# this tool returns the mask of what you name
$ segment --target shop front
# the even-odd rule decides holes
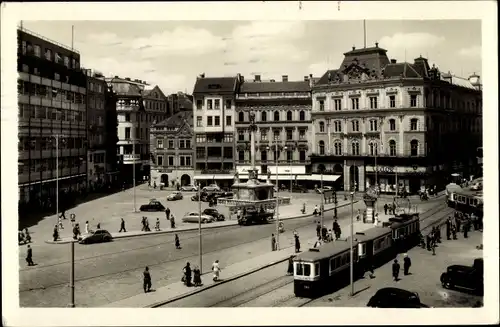
[[[380,192],[388,194],[396,194],[396,185],[399,185],[398,193],[404,190],[411,194],[416,194],[423,187],[429,184],[429,177],[432,170],[428,167],[420,167],[415,165],[411,167],[378,165],[379,166],[366,166],[366,189],[376,184],[377,179],[380,187]]]

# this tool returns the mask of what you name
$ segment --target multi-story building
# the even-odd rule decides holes
[[[410,192],[416,192],[423,185],[439,185],[444,182],[443,178],[455,170],[472,170],[476,148],[482,144],[482,95],[479,77],[475,76],[465,79],[441,73],[435,66],[429,67],[428,60],[420,56],[411,63],[400,63],[388,59],[385,48],[376,47],[357,49],[347,52],[339,69],[327,71],[314,86],[312,111],[314,152],[311,156],[313,170],[342,177],[338,186],[349,190],[354,187],[362,191],[378,182],[382,192],[396,192],[396,184]]]
[[[271,80],[262,82],[260,75],[255,75],[254,80],[247,81],[243,80],[236,96],[236,128],[235,132],[237,156],[237,168],[240,178],[247,178],[251,166],[250,135],[250,113],[254,114],[257,130],[255,134],[256,156],[255,160],[256,166],[264,178],[269,170],[281,180],[286,181],[294,180],[307,174],[311,147],[311,90],[313,83],[312,75],[304,77],[304,81],[289,81],[285,74],[280,81]]]
[[[230,77],[206,77],[202,73],[196,80],[193,92],[193,120],[195,155],[194,160],[195,174],[194,179],[199,180],[202,185],[212,182],[216,182],[225,187],[230,187],[234,176],[234,144],[233,140],[234,126],[235,97],[240,81],[240,76]]]
[[[142,81],[138,80],[133,81],[129,78],[122,79],[116,76],[106,80],[116,94],[116,108],[118,125],[117,130],[118,130],[117,155],[120,162],[120,179],[124,182],[132,182],[133,178],[133,168],[135,164],[135,173],[136,181],[140,181],[146,179],[149,175],[149,161],[150,157],[149,146],[149,128],[150,124],[148,114],[145,109],[143,96],[145,85]]]
[[[170,116],[168,112],[168,99],[160,88],[157,85],[153,87],[147,86],[146,85],[143,93],[145,110],[148,115],[148,122],[151,124],[157,123],[163,121]]]
[[[151,126],[151,136],[153,148],[151,154],[152,154],[151,173],[151,184],[160,186],[160,183],[170,187],[187,185],[192,183],[194,177],[193,154],[193,115],[192,111],[181,111],[163,121]]]
[[[182,92],[178,92],[168,96],[169,111],[170,115],[172,115],[178,112],[183,111],[192,111],[193,101],[193,96]]]
[[[56,200],[56,180],[58,176],[60,194],[75,194],[86,187],[87,162],[86,103],[86,77],[80,67],[80,54],[76,50],[53,41],[21,27],[18,31],[18,66],[19,142],[18,175],[21,213],[28,207],[35,210],[39,208],[55,208]],[[59,167],[59,175],[55,168]]]

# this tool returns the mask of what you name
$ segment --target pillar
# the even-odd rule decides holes
[[[348,165],[346,160],[344,160],[343,171],[344,169],[344,191],[348,192],[350,189],[350,165]]]
[[[358,188],[360,192],[364,192],[365,190],[366,185],[365,176],[365,165],[363,162],[362,164],[358,166],[359,178],[359,183]]]

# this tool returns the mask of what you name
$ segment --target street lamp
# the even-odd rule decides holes
[[[320,193],[321,197],[320,208],[321,229],[323,228],[324,220],[324,209],[323,211],[324,205],[324,198],[323,179],[323,172],[324,170],[321,166],[321,180],[320,187],[321,191]]]
[[[278,160],[281,147],[280,145],[276,144],[275,147],[275,157],[276,177],[276,228],[276,247],[278,251],[279,249],[279,222],[280,224],[279,217],[279,199],[278,195],[279,191],[278,168]],[[287,150],[286,149],[288,148],[286,146],[281,149]],[[269,152],[270,148],[268,145],[267,149]]]
[[[292,174],[292,156],[290,159],[290,192],[291,194],[293,189]],[[288,154],[287,155],[288,157]]]
[[[201,193],[201,189],[199,181],[197,187],[198,201],[199,221],[198,225],[199,241],[199,263],[200,275],[202,272],[202,229],[201,224],[202,218],[201,220],[202,212]]]
[[[357,185],[356,181],[353,186],[353,188],[350,194],[351,198],[351,208],[350,239],[350,278],[351,292],[351,296],[354,296],[354,279],[353,258],[353,249],[354,245],[353,243],[353,239],[354,231],[353,233],[354,225],[354,210],[353,205],[354,201],[353,201],[356,189],[356,183]]]

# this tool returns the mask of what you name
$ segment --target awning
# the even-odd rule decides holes
[[[219,179],[227,180],[234,179],[234,175],[226,174],[223,174],[219,175],[214,175],[213,178],[214,179],[216,180]]]
[[[307,177],[306,180],[321,181],[322,178],[324,180],[322,181],[334,182],[341,176],[339,175],[324,175],[321,177],[322,175],[320,174],[313,174],[311,175],[305,177]]]
[[[234,176],[229,174],[223,174],[215,175],[208,174],[204,175],[198,175],[193,177],[194,180],[229,180],[234,178]]]
[[[56,181],[58,178],[52,178],[53,179],[41,180],[29,183],[24,183],[18,185],[20,186],[25,186],[37,184],[42,184]],[[81,177],[85,177],[87,175],[84,173],[82,174],[74,175],[70,176],[66,176],[60,177],[58,179],[59,180],[59,181],[73,178]]]

